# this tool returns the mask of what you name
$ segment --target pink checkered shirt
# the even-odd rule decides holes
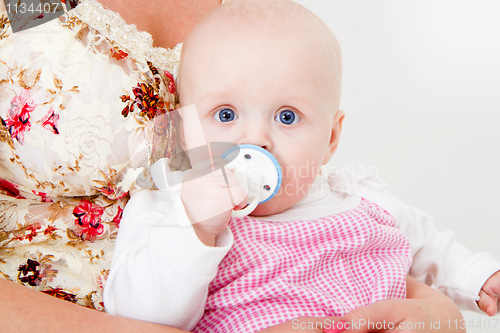
[[[404,298],[406,294],[405,277],[412,260],[410,245],[406,236],[394,227],[395,218],[372,202],[363,199],[358,207],[345,212],[308,221],[272,222],[260,220],[249,217],[231,219],[229,226],[235,238],[233,247],[220,264],[218,274],[210,285],[204,315],[193,331],[214,333],[221,332],[254,332],[302,316],[340,316],[355,308],[373,303],[379,300],[394,298]]]

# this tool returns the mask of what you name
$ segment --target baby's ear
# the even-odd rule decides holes
[[[327,153],[326,152],[325,158],[323,162],[323,165],[327,163],[331,158],[335,152],[338,146],[339,141],[343,123],[345,112],[344,111],[339,109],[336,113],[333,120],[332,129],[330,140]]]

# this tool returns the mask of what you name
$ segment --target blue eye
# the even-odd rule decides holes
[[[279,112],[275,119],[277,121],[282,123],[286,125],[292,125],[297,123],[300,119],[300,118],[294,111],[288,110],[284,110]]]
[[[232,110],[228,108],[226,108],[218,111],[214,114],[213,118],[218,121],[223,122],[229,122],[234,120],[238,118],[237,117],[236,113]]]

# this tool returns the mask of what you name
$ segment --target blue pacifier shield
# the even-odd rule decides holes
[[[240,173],[247,177],[249,196],[258,196],[258,203],[260,204],[269,200],[279,191],[282,180],[282,174],[280,165],[274,156],[269,152],[261,147],[249,144],[244,144],[232,148],[226,151],[221,157],[229,161],[227,165],[236,174]]]

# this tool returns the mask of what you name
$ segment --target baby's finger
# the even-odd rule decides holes
[[[488,315],[491,316],[495,315],[497,311],[497,296],[491,296],[487,294],[484,290],[481,290],[479,295],[480,299],[477,303],[480,309]]]
[[[247,206],[247,205],[249,201],[245,192],[242,188],[238,186],[235,186],[230,188],[233,199],[235,204],[234,210],[238,210],[242,209]]]
[[[221,177],[223,183],[226,176],[224,176],[219,170],[224,167],[224,160],[220,158],[213,158],[207,154],[209,153],[207,149],[203,158],[199,156],[197,158],[196,164],[193,164],[191,169],[187,172],[184,178],[184,182],[186,182],[203,177],[203,176],[211,174],[214,177]],[[197,150],[198,148],[194,149]]]
[[[241,177],[241,173],[239,178],[237,178],[231,169],[226,166],[224,168],[226,179],[225,179],[231,193],[233,200],[234,205],[235,203],[234,209],[237,210],[242,209],[248,205],[250,201],[247,195],[247,189],[243,186],[247,184],[242,185],[241,182],[245,182],[245,179]]]
[[[486,282],[481,289],[489,295],[494,296],[499,296],[500,294],[500,271],[492,275]]]
[[[200,146],[206,146],[206,141],[205,137],[198,114],[195,104],[176,109],[182,119],[182,138],[185,144],[186,152]]]

